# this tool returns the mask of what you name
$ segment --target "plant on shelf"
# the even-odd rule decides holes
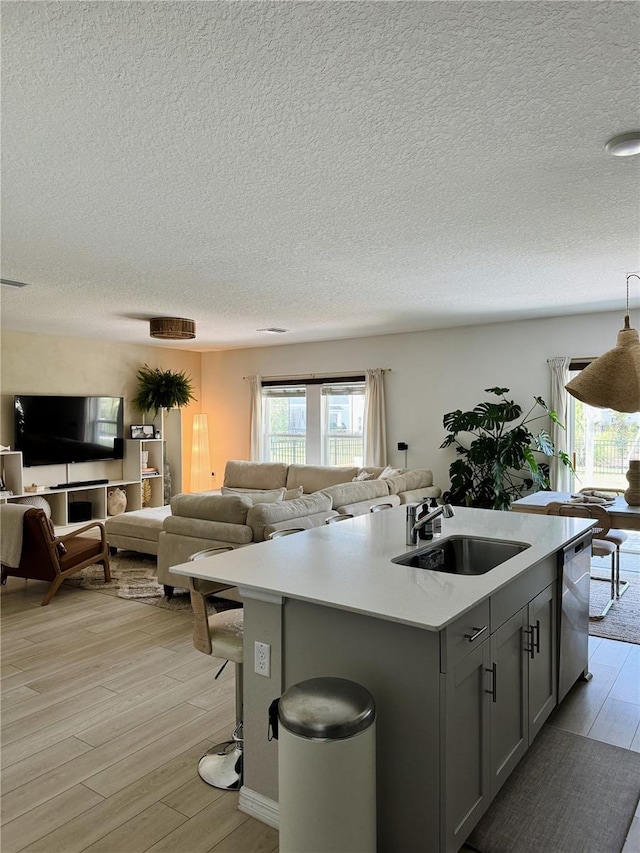
[[[535,434],[529,427],[536,420],[548,418],[561,426],[556,413],[549,408],[541,397],[534,397],[534,404],[524,417],[521,406],[507,398],[508,388],[493,387],[484,390],[500,398],[496,401],[482,402],[469,411],[456,410],[445,415],[442,423],[449,434],[440,448],[455,446],[457,458],[449,467],[450,490],[444,494],[444,499],[452,504],[508,510],[512,501],[534,488],[549,489],[548,463],[536,461],[536,452],[550,458],[554,457],[573,470],[570,459],[565,452],[556,453],[554,444],[548,432],[543,427]]]
[[[196,399],[193,393],[193,386],[190,377],[183,371],[177,372],[150,367],[146,364],[137,372],[138,389],[132,403],[143,413],[153,410],[156,416],[161,409],[179,408]]]

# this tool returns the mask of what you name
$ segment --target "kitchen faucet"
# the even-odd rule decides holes
[[[418,531],[427,524],[442,514],[445,518],[450,518],[454,516],[453,508],[448,504],[443,504],[432,510],[416,521],[418,513],[424,508],[428,508],[430,502],[427,499],[419,504],[407,506],[406,527],[406,545],[416,545],[418,540]]]

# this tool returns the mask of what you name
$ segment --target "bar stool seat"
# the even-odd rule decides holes
[[[208,784],[224,790],[236,790],[242,785],[243,763],[243,739],[242,735],[244,646],[243,609],[237,608],[208,614],[206,596],[215,590],[219,592],[219,585],[197,578],[189,577],[189,587],[194,617],[193,646],[201,652],[225,660],[215,676],[216,680],[230,660],[235,664],[236,724],[231,740],[215,745],[198,760],[198,774]],[[225,547],[216,549],[207,549],[192,555],[191,560],[204,559],[233,548]]]

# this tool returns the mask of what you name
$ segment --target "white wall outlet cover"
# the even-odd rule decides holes
[[[270,677],[270,645],[268,644],[256,641],[254,644],[254,673],[267,677]]]

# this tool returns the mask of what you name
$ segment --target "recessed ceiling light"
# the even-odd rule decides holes
[[[613,156],[624,157],[636,155],[640,153],[640,131],[634,131],[622,134],[613,138],[606,143],[605,150]]]
[[[258,329],[256,331],[271,334],[279,334],[288,332],[289,330],[283,328],[273,327],[268,328],[264,328]]]
[[[27,283],[12,280],[4,279],[0,279],[0,283],[4,286],[15,288],[20,288],[29,286],[29,284]]]

